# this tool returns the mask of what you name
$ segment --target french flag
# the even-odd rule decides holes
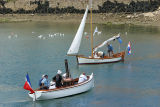
[[[31,93],[35,93],[33,89],[32,90],[31,85],[28,73],[27,72],[26,79],[25,77],[26,81],[23,87],[25,90],[29,90]]]
[[[130,40],[127,47],[128,51],[128,55],[131,55],[131,47]]]

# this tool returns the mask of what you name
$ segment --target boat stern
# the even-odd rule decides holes
[[[124,61],[125,53],[125,51],[121,52],[121,61]]]

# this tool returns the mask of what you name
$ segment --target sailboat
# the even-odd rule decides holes
[[[92,53],[91,51],[92,55],[87,57],[83,55],[79,55],[79,53],[78,53],[81,42],[82,37],[85,26],[87,15],[89,8],[88,4],[84,14],[83,18],[76,34],[69,49],[67,53],[68,56],[76,56],[77,60],[77,63],[80,64],[96,64],[111,63],[115,62],[124,61],[125,53],[125,51],[119,52],[120,53],[115,53],[111,56],[105,55],[102,57],[95,57],[94,55],[97,50],[102,47],[106,45],[111,41],[115,40],[119,38],[120,38],[120,34],[116,35],[118,36],[112,36],[114,37],[110,38],[94,48],[93,47],[93,41],[92,24],[92,2],[90,8],[91,19],[91,23],[90,21],[91,27],[91,47]]]

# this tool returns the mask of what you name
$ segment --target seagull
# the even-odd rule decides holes
[[[49,34],[49,37],[51,37],[51,34]]]
[[[62,34],[63,33],[59,33],[61,34],[59,35],[64,37],[64,33]]]
[[[54,36],[57,36],[55,32]]]
[[[127,35],[127,32],[125,32],[125,35]]]
[[[40,35],[37,37],[41,39],[43,36],[44,35]]]
[[[51,34],[50,37],[53,38],[55,36]]]
[[[9,34],[8,39],[11,39],[11,36]]]
[[[84,32],[84,35],[87,35],[87,32]]]
[[[98,36],[99,35],[103,32],[99,31],[101,32],[98,32]]]

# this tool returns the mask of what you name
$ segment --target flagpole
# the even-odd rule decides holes
[[[34,92],[34,96],[33,101],[36,101],[36,94]]]

